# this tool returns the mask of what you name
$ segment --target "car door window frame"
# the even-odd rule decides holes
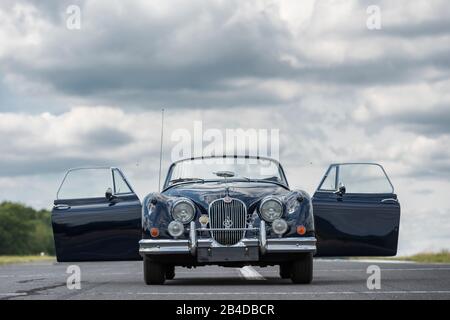
[[[135,194],[135,193],[131,185],[126,178],[120,169],[116,167],[112,167],[111,170],[113,185],[113,194],[118,196],[125,195]],[[130,191],[128,192],[117,192],[116,181],[115,171],[116,172],[120,175],[119,176],[127,186]]]
[[[339,186],[340,170],[340,166],[349,165],[371,165],[378,166],[382,171],[390,186],[392,191],[389,193],[384,192],[380,193],[381,192],[373,193],[366,193],[348,192],[348,194],[363,194],[367,195],[374,194],[395,194],[395,189],[392,183],[383,166],[377,163],[361,162],[350,163],[337,163],[331,164],[322,179],[316,191],[317,192],[330,193],[334,193],[338,190]],[[335,181],[335,189],[333,190],[325,189],[321,189],[326,179],[331,171],[335,167],[336,172]]]
[[[326,172],[322,178],[316,191],[325,192],[335,192],[337,188],[336,187],[338,183],[338,176],[337,172],[339,167],[333,164],[329,166]],[[322,187],[327,179],[331,173],[334,168],[335,172],[334,171],[335,176],[334,183],[335,189],[322,189]]]
[[[73,198],[64,199],[59,197],[60,192],[68,176],[71,172],[83,170],[110,170],[111,179],[113,190],[113,194],[116,196],[124,196],[136,194],[134,190],[122,172],[118,167],[111,167],[101,166],[99,167],[84,167],[74,168],[67,170],[61,183],[57,191],[56,196],[56,201],[67,200],[73,201],[85,199],[89,199],[93,200],[97,199],[101,199],[105,198],[101,196],[97,197]],[[131,192],[121,193],[116,193],[116,184],[115,180],[114,171],[118,172],[119,175],[123,180],[128,187]]]

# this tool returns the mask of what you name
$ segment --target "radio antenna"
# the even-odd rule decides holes
[[[162,108],[161,111],[161,132],[160,149],[160,153],[159,172],[159,177],[158,186],[158,190],[161,191],[161,176],[162,160],[163,154],[162,156],[163,150],[163,142],[164,124],[164,108]]]

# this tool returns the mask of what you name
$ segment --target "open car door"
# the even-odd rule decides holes
[[[72,169],[67,172],[58,191],[52,212],[52,222],[57,260],[61,262],[68,261],[100,261],[123,260],[141,260],[138,250],[138,243],[141,238],[141,202],[122,173],[118,168],[103,168],[86,168]]]
[[[346,163],[342,164],[332,164],[327,171],[312,199],[317,240],[317,256],[395,256],[397,251],[400,215],[400,206],[392,184],[382,166],[377,164],[369,163]]]

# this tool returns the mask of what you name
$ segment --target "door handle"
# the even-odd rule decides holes
[[[67,210],[71,208],[69,205],[61,204],[54,206],[54,209],[59,210]]]
[[[383,199],[382,198],[381,203],[394,202],[398,203],[398,200],[394,198],[385,198],[387,199]]]

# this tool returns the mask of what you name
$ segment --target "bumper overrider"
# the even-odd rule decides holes
[[[261,221],[260,228],[253,228],[231,229],[234,230],[239,230],[258,231],[258,238],[244,238],[234,245],[230,246],[224,246],[218,243],[212,238],[205,239],[196,237],[198,232],[211,231],[214,229],[202,228],[196,228],[195,222],[190,223],[189,239],[144,239],[139,242],[139,252],[142,256],[147,255],[192,255],[200,262],[252,261],[257,261],[262,256],[275,253],[283,253],[287,254],[316,252],[316,237],[266,238],[266,233],[265,222]],[[225,231],[230,229],[220,229]]]

